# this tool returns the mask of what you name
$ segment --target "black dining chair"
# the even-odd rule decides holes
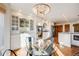
[[[13,53],[15,55],[13,56],[17,56],[14,51],[10,49],[6,49],[2,55],[3,56],[5,56],[6,52],[9,51]]]

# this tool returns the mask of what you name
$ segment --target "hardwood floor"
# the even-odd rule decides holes
[[[63,47],[59,47],[61,46],[59,44],[55,44],[54,47],[54,48],[56,52],[59,56],[76,56],[76,54],[79,55],[79,47],[77,46],[72,45],[71,47],[65,47],[67,46]]]
[[[72,45],[72,47],[70,48],[70,47],[64,47],[64,48],[61,48],[59,45],[56,45],[56,46],[58,48],[60,52],[57,52],[57,50],[54,51],[54,52],[52,53],[52,56],[62,56],[63,55],[63,56],[76,56],[77,55],[79,56],[79,47],[78,46],[74,46]],[[27,56],[28,53],[27,53],[27,51],[25,50],[25,48],[17,49],[13,51],[16,53],[17,56]],[[12,53],[11,56],[15,56]],[[60,53],[62,53],[60,54]],[[61,54],[63,54],[61,55]],[[54,48],[55,48],[55,47]],[[60,55],[59,54],[60,54]]]

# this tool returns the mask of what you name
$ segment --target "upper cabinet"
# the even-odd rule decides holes
[[[11,23],[11,33],[18,33],[19,31],[19,17],[17,16],[12,16]]]
[[[70,32],[70,24],[66,24],[64,25],[65,27],[65,32]]]
[[[25,33],[31,31],[35,30],[34,29],[34,21],[32,19],[22,18],[21,18],[17,16],[12,16],[11,25],[11,33],[16,33],[14,34],[19,33]]]
[[[75,24],[73,24],[74,28],[74,32],[79,32],[79,23]]]
[[[24,18],[20,18],[19,20],[20,26],[19,24],[20,28],[20,32],[22,33],[30,31],[29,30],[29,20]]]

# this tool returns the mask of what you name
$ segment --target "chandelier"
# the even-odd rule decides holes
[[[51,7],[47,4],[39,3],[41,4],[37,4],[33,7],[33,11],[36,15],[41,16],[45,16],[48,12],[49,14],[50,8]]]

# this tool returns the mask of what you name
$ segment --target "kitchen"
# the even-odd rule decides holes
[[[56,27],[56,32],[58,28],[59,30],[57,33],[58,36],[55,36],[55,38],[54,42],[56,42],[56,46],[54,43],[54,48],[55,48],[58,54],[58,55],[62,56],[66,55],[67,56],[72,56],[70,55],[74,56],[72,55],[78,56],[79,52],[78,50],[79,48],[79,30],[78,32],[79,28],[79,24],[78,26],[79,22],[77,21],[73,21],[75,22],[69,22],[65,23],[67,22],[63,23],[60,23],[55,25]],[[59,27],[57,27],[58,25]],[[60,27],[60,26],[61,26],[62,27]],[[66,52],[67,51],[69,52]]]
[[[6,6],[7,7],[1,8],[4,10],[2,11],[4,15],[0,15],[3,17],[0,19],[4,19],[4,21],[0,22],[5,24],[3,25],[1,25],[5,28],[4,30],[4,36],[3,34],[3,33],[0,33],[0,35],[3,35],[3,36],[1,36],[3,40],[4,38],[3,44],[1,43],[2,41],[1,39],[0,45],[1,45],[0,47],[2,51],[1,52],[5,51],[7,49],[12,49],[10,50],[15,51],[18,56],[44,56],[42,55],[47,56],[51,56],[49,55],[54,56],[55,54],[55,56],[59,55],[57,56],[72,56],[79,55],[78,51],[79,47],[79,20],[78,22],[79,17],[78,12],[79,14],[79,8],[78,10],[79,4],[60,4],[62,3],[58,4],[54,3],[55,4],[49,3],[51,4],[45,4],[41,3],[37,4],[32,3],[34,4],[28,3],[30,4],[24,3],[26,4],[22,3],[23,4],[19,3],[20,4],[16,3],[13,3],[9,4],[2,4]],[[68,51],[70,52],[65,52]],[[6,9],[6,13],[5,11]],[[45,11],[47,12],[44,12]]]

